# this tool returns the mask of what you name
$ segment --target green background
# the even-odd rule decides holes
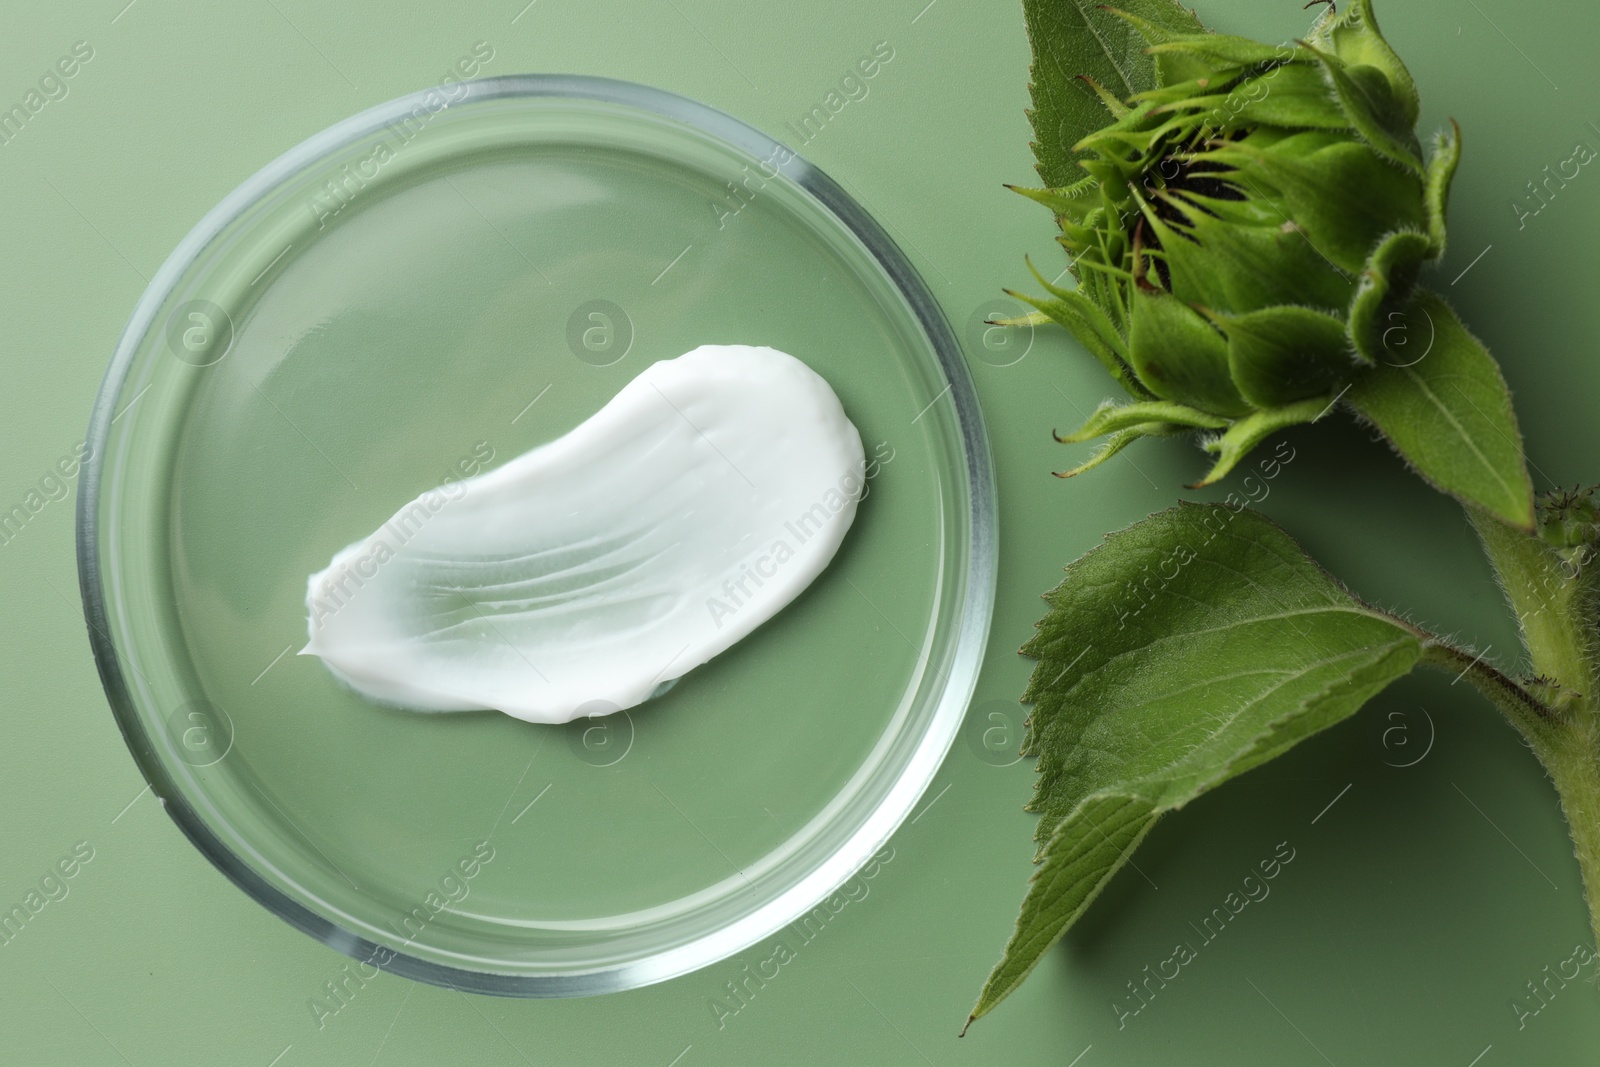
[[[193,850],[148,794],[104,704],[78,609],[70,500],[52,502],[0,552],[0,667],[6,726],[0,757],[0,907],[10,908],[79,840],[95,856],[0,954],[0,1062],[25,1064],[616,1063],[685,1067],[713,1064],[1529,1064],[1593,1062],[1600,1044],[1600,990],[1579,979],[1519,1023],[1514,998],[1590,940],[1577,873],[1553,794],[1530,753],[1467,686],[1433,674],[1405,680],[1357,717],[1163,822],[1078,928],[1016,995],[959,1041],[954,1037],[1009,929],[1030,867],[1029,765],[983,758],[978,731],[1007,721],[1029,666],[1016,655],[1062,566],[1108,531],[1171,503],[1205,460],[1185,442],[1148,443],[1071,484],[1048,475],[1082,453],[1049,440],[1111,391],[1102,372],[1058,332],[999,339],[974,326],[1003,284],[1027,289],[1026,252],[1052,275],[1062,264],[1044,211],[999,187],[1033,180],[1024,113],[1027,49],[1018,5],[957,0],[749,5],[726,0],[345,5],[266,0],[230,5],[115,0],[91,5],[6,7],[0,37],[0,104],[9,109],[80,39],[95,56],[0,154],[0,511],[22,501],[48,467],[79,444],[101,373],[129,311],[162,259],[209,207],[277,154],[352,112],[437,80],[480,39],[495,49],[485,74],[565,70],[632,79],[701,99],[781,138],[879,40],[896,56],[804,153],[857,195],[903,244],[969,346],[1000,472],[1002,563],[993,640],[972,721],[869,888],[721,1027],[709,1005],[765,947],[657,987],[596,999],[541,1003],[472,997],[381,975],[319,1029],[307,1001],[348,962],[250,902]],[[1527,184],[1600,137],[1599,10],[1546,11],[1506,0],[1391,0],[1378,14],[1423,89],[1425,129],[1458,118],[1466,140],[1451,213],[1452,248],[1435,281],[1506,365],[1541,489],[1597,476],[1600,370],[1587,345],[1600,329],[1600,176],[1587,167],[1535,215]],[[1368,432],[1332,418],[1290,436],[1296,452],[1262,505],[1361,594],[1514,662],[1515,635],[1460,511],[1413,480]],[[1121,1030],[1112,1005],[1282,841],[1296,852],[1271,889]],[[1199,12],[1211,26],[1275,41],[1306,31],[1299,4],[1215,0]]]

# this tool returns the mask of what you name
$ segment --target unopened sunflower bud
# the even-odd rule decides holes
[[[1275,47],[1221,34],[1177,35],[1120,12],[1146,39],[1162,84],[1123,101],[1089,81],[1106,106],[1110,123],[1075,146],[1085,178],[1064,188],[1020,191],[1056,213],[1079,286],[1062,290],[1039,277],[1048,297],[1019,297],[1070,329],[1134,398],[1133,404],[1102,406],[1067,442],[1107,436],[1104,447],[1066,477],[1095,466],[1138,437],[1199,430],[1216,462],[1200,485],[1216,481],[1267,435],[1324,414],[1361,368],[1377,362],[1388,313],[1405,301],[1423,263],[1444,254],[1447,191],[1459,156],[1459,129],[1438,136],[1426,161],[1414,131],[1419,105],[1413,81],[1373,21],[1369,0],[1358,0],[1343,14],[1329,8],[1304,41]]]

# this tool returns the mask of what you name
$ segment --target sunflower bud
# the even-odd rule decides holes
[[[1055,212],[1079,288],[1063,290],[1038,277],[1049,297],[1022,299],[1069,329],[1133,397],[1134,403],[1102,406],[1067,442],[1107,436],[1104,446],[1066,477],[1096,465],[1141,436],[1200,431],[1216,463],[1200,485],[1219,479],[1259,442],[1283,427],[1314,420],[1330,409],[1357,374],[1380,359],[1387,316],[1404,305],[1423,263],[1444,254],[1447,191],[1459,156],[1459,129],[1438,136],[1427,160],[1415,134],[1419,98],[1408,72],[1378,31],[1367,0],[1358,0],[1343,14],[1328,8],[1305,40],[1275,47],[1220,33],[1178,35],[1118,11],[1147,41],[1160,86],[1122,101],[1085,77],[1106,107],[1109,123],[1073,147],[1086,178],[1063,188],[1019,191]]]

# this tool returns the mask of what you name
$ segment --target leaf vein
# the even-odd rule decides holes
[[[1517,495],[1513,488],[1479,448],[1472,436],[1415,370],[1406,367],[1400,369],[1410,378],[1422,393],[1435,407],[1460,437],[1472,454],[1497,483],[1513,497]],[[1463,392],[1456,386],[1458,393]]]

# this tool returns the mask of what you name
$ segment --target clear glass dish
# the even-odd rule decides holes
[[[705,966],[777,932],[833,893],[886,841],[928,784],[956,733],[979,671],[994,595],[996,531],[990,458],[974,393],[954,337],[917,274],[873,219],[823,174],[759,132],[695,102],[625,82],[566,76],[492,78],[401,98],[340,123],[277,159],[211,211],[168,259],[135,309],[96,401],[79,499],[79,573],[92,642],[108,698],[135,758],[178,826],[227,877],[285,920],[347,954],[421,980],[505,996],[580,995],[639,986]],[[375,706],[340,686],[303,647],[305,577],[421,491],[473,466],[492,466],[571,429],[647,365],[703,343],[770,344],[804,359],[834,385],[877,464],[854,526],[834,562],[800,598],[741,643],[631,712],[557,727],[493,714],[422,715]]]

